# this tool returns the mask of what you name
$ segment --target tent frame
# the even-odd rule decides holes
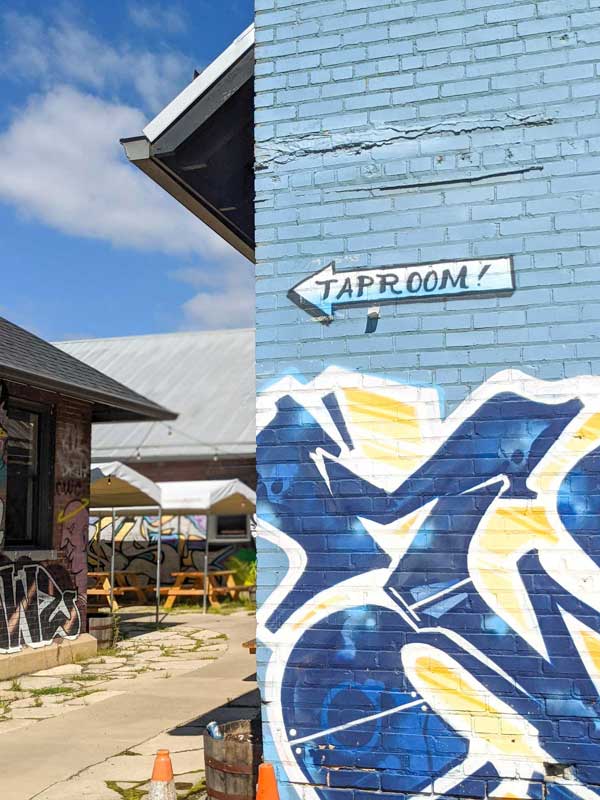
[[[101,516],[110,512],[112,517],[111,544],[110,579],[111,590],[110,595],[110,608],[112,613],[114,605],[115,547],[115,526],[117,515],[122,516],[142,516],[147,512],[157,512],[159,522],[158,527],[157,546],[155,600],[155,622],[157,629],[160,624],[161,561],[162,557],[162,524],[163,510],[161,505],[145,506],[137,506],[131,507],[116,506],[104,507],[98,507],[90,509],[90,516]]]

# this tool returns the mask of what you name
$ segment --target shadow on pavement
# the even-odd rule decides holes
[[[218,707],[189,722],[171,729],[168,734],[174,736],[202,736],[208,723],[213,720],[222,723],[246,719],[252,719],[260,714],[260,696],[258,688],[231,700],[226,704]],[[247,679],[253,679],[252,675]]]

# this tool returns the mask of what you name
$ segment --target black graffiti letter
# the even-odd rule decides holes
[[[407,280],[407,289],[410,293],[414,293],[418,292],[421,288],[422,284],[422,279],[421,275],[417,272],[412,272],[409,276]],[[417,285],[415,286],[416,279],[418,279]]]
[[[324,300],[328,298],[330,294],[330,288],[332,284],[337,283],[336,277],[331,279],[319,280],[315,281],[316,284],[325,286],[325,288],[322,299]]]
[[[423,287],[426,292],[430,292],[434,291],[437,287],[438,281],[438,275],[436,271],[430,270],[425,276],[423,283]]]
[[[394,288],[399,281],[399,277],[394,274],[388,274],[382,273],[376,275],[379,280],[379,290],[380,294],[385,294],[388,288],[390,289],[393,294],[402,295],[402,290]]]
[[[364,289],[374,284],[374,280],[372,277],[365,275],[358,275],[358,289],[357,296],[362,297],[364,293]]]
[[[345,279],[341,289],[340,290],[337,295],[337,300],[341,299],[344,294],[348,294],[348,298],[351,298],[353,294],[352,283],[351,279],[349,277]]]
[[[468,289],[467,282],[467,266],[463,264],[455,280],[452,276],[451,270],[447,268],[443,272],[439,290],[445,290],[449,282],[454,288],[460,288],[466,290]]]

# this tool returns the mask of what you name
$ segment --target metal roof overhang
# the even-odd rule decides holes
[[[254,143],[253,120],[254,86],[254,27],[250,27],[148,124],[141,135],[121,140],[129,160],[248,259],[254,262]]]

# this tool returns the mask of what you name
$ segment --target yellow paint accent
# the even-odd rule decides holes
[[[381,394],[354,388],[347,388],[342,391],[346,404],[347,419],[355,445],[367,459],[387,465],[395,471],[409,472],[415,469],[421,461],[423,450],[423,436],[420,422],[415,406]]]
[[[422,696],[425,702],[455,730],[465,732],[468,737],[485,741],[489,748],[490,757],[499,756],[530,760],[537,764],[549,758],[539,745],[535,728],[500,699],[496,697],[459,663],[446,654],[430,645],[420,644],[409,644],[403,649],[402,658],[406,673],[414,687]]]
[[[115,541],[118,542],[122,541],[127,538],[127,537],[131,531],[135,526],[135,522],[131,520],[123,520],[119,526],[117,531],[115,533]]]
[[[590,658],[595,668],[598,675],[600,675],[600,635],[594,631],[589,629],[581,631],[581,636]]]
[[[566,611],[562,610],[563,618],[573,641],[589,676],[595,686],[597,691],[600,692],[600,634],[586,625],[580,620]]]
[[[552,526],[545,509],[541,506],[501,500],[493,512],[484,518],[471,543],[469,551],[469,571],[475,586],[494,611],[541,653],[546,654],[545,647],[535,612],[518,569],[518,561],[522,555],[535,549],[540,550],[558,545],[562,539]]]
[[[74,518],[80,513],[88,508],[90,501],[89,499],[84,499],[79,501],[79,505],[69,512],[65,514],[66,507],[60,510],[57,515],[57,522],[60,524],[64,523]]]
[[[386,436],[392,439],[421,438],[420,426],[413,406],[399,401],[381,394],[366,391],[361,389],[349,388],[343,390],[348,404],[348,409],[355,424],[377,429],[377,424],[385,426]]]
[[[345,604],[347,600],[346,596],[336,595],[332,595],[325,600],[312,607],[303,617],[292,626],[294,630],[302,629],[306,626],[308,627],[312,619],[316,617],[321,611],[325,611],[334,606]]]
[[[552,491],[558,476],[561,480],[570,470],[578,460],[600,443],[600,413],[594,413],[590,415],[584,414],[585,418],[569,438],[564,439],[552,448],[530,480],[531,488],[540,493]]]

